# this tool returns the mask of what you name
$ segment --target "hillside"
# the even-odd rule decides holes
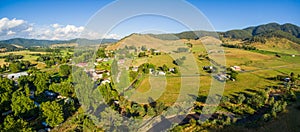
[[[232,30],[225,32],[220,32],[219,35],[225,38],[240,39],[244,40],[245,39],[250,39],[254,37],[260,37],[267,38],[274,37],[285,38],[290,40],[296,43],[300,43],[300,27],[297,26],[289,23],[281,25],[276,23],[270,23],[268,24],[250,27],[244,29],[238,30]]]
[[[221,44],[222,42],[214,37],[208,36],[203,37],[196,40],[194,39],[186,39],[170,40],[160,39],[152,35],[146,34],[133,34],[124,38],[115,44],[107,46],[107,50],[113,50],[121,48],[123,48],[126,46],[132,46],[139,47],[146,46],[146,48],[151,48],[160,50],[167,53],[169,52],[176,51],[178,47],[186,47],[185,43],[190,43],[194,45],[205,44]]]
[[[285,38],[290,40],[296,43],[300,43],[300,27],[297,26],[289,23],[281,25],[276,23],[270,23],[268,24],[267,24],[256,26],[249,27],[244,29],[240,29],[232,30],[224,32],[220,32],[214,33],[216,32],[202,31],[188,31],[180,33],[168,34],[149,34],[150,36],[161,39],[166,40],[190,39],[198,39],[205,36],[213,36],[217,38],[223,38],[221,39],[227,38],[232,39],[251,40],[259,38],[267,38],[274,37]]]

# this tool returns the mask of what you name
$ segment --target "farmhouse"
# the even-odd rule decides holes
[[[133,71],[137,72],[138,71],[138,67],[133,67],[132,70]]]
[[[233,70],[236,71],[241,71],[241,70],[240,66],[234,66],[230,68]]]
[[[96,61],[98,62],[102,62],[103,60],[103,58],[97,58]]]
[[[158,74],[159,75],[165,76],[167,74],[165,72],[161,71],[159,71]]]
[[[118,59],[118,64],[124,64],[125,62],[125,60],[124,59],[120,59],[119,61]]]
[[[78,67],[85,67],[89,64],[85,63],[79,63],[75,65]]]
[[[153,68],[150,68],[149,71],[150,74],[154,74],[154,72],[155,72]]]
[[[26,72],[18,72],[20,73],[16,73],[8,74],[7,77],[9,79],[17,79],[21,76],[28,76],[28,73]]]
[[[175,68],[171,68],[170,67],[169,72],[174,72],[175,70]]]
[[[213,68],[213,66],[205,66],[204,65],[203,70],[212,70]]]
[[[110,80],[108,79],[104,79],[106,80],[101,81],[101,86],[103,84],[110,83]]]

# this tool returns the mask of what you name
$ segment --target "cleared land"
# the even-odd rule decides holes
[[[224,48],[226,60],[226,67],[235,66],[235,65],[239,66],[244,70],[239,73],[236,82],[228,81],[225,86],[224,95],[228,95],[231,96],[236,95],[242,92],[248,94],[252,94],[248,89],[255,90],[264,89],[271,86],[278,85],[279,82],[268,80],[268,78],[277,76],[278,75],[289,75],[291,72],[300,73],[300,56],[291,57],[291,54],[286,54],[289,50],[293,48],[293,51],[288,53],[296,53],[300,52],[299,48],[300,46],[287,40],[283,39],[278,40],[268,39],[266,45],[255,43],[254,45],[258,47],[258,49],[267,51],[266,52],[260,51],[248,51],[240,49],[228,48]],[[133,100],[141,98],[159,96],[159,99],[167,104],[172,104],[180,92],[181,78],[168,75],[165,78],[167,83],[165,89],[162,90],[158,89],[155,90],[151,89],[151,84],[148,77],[142,80],[138,88],[131,90],[135,90],[141,95],[137,96],[130,96]],[[212,78],[209,74],[202,70],[202,67],[212,65],[207,59],[198,59],[198,55],[208,53],[200,40],[181,40],[185,43],[189,43],[193,45],[191,49],[195,61],[198,66],[198,71],[194,71],[194,73],[200,73],[199,77],[200,81],[200,87],[198,91],[199,95],[207,96],[211,87]],[[164,43],[172,43],[172,41],[161,40],[142,35],[134,35],[126,38],[118,44],[108,47],[111,48],[116,48],[122,44],[126,45],[130,43],[133,45],[139,43],[138,47],[155,43],[159,43],[161,45],[168,45]],[[176,67],[173,63],[174,58],[173,58],[168,54],[162,54],[162,55],[138,58],[133,61],[133,66],[138,66],[146,62],[151,63],[157,66],[161,66],[165,63],[169,68]],[[209,38],[205,38],[208,42],[218,42],[214,40],[208,41]],[[280,54],[282,57],[276,57],[275,52]],[[239,44],[242,41],[236,41],[231,43]],[[279,47],[282,43],[287,44],[286,46]],[[179,41],[173,41],[173,43],[180,42]],[[154,47],[159,49],[162,47]],[[276,43],[272,41],[279,41]],[[143,41],[144,39],[149,41]]]

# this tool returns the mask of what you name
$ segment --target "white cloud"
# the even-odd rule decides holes
[[[122,37],[116,34],[106,34],[108,35],[103,35],[102,38],[115,39],[120,39]]]
[[[116,34],[114,34],[102,35],[96,32],[84,30],[86,29],[82,26],[68,25],[61,25],[57,23],[54,24],[41,26],[26,22],[25,20],[21,20],[14,18],[10,20],[10,19],[6,18],[2,18],[1,20],[0,18],[0,39],[7,39],[19,37],[24,38],[42,39],[57,40],[65,40],[77,38],[85,38],[92,39],[109,38],[118,39],[121,37]]]
[[[10,30],[10,31],[7,32],[7,35],[15,35],[17,33],[15,32],[14,32]]]
[[[18,27],[18,26],[22,26],[20,25],[27,23],[23,20],[18,20],[15,18],[11,20],[9,20],[9,19],[5,17],[5,18],[0,19],[0,32],[4,32],[3,31]]]

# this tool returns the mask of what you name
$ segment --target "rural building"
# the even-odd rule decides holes
[[[233,70],[236,71],[241,71],[241,67],[239,66],[234,66],[230,68]]]
[[[86,63],[79,63],[75,65],[78,67],[85,67],[89,65]]]
[[[133,67],[132,70],[133,71],[137,72],[138,71],[138,67]]]
[[[101,86],[103,84],[110,83],[110,80],[108,79],[104,79],[106,80],[101,81]]]
[[[165,76],[167,74],[165,72],[161,71],[160,72],[159,70],[158,75],[162,75]]]
[[[125,60],[123,59],[119,60],[118,59],[118,64],[124,64],[125,62]]]
[[[17,79],[21,76],[28,76],[28,73],[26,72],[18,72],[20,73],[16,73],[8,74],[7,77],[9,79]]]
[[[152,68],[150,68],[149,71],[150,74],[154,74],[154,69]]]
[[[171,68],[170,67],[169,72],[174,72],[175,70],[175,68]]]
[[[103,62],[105,62],[109,61],[109,58],[105,58],[104,57]]]

